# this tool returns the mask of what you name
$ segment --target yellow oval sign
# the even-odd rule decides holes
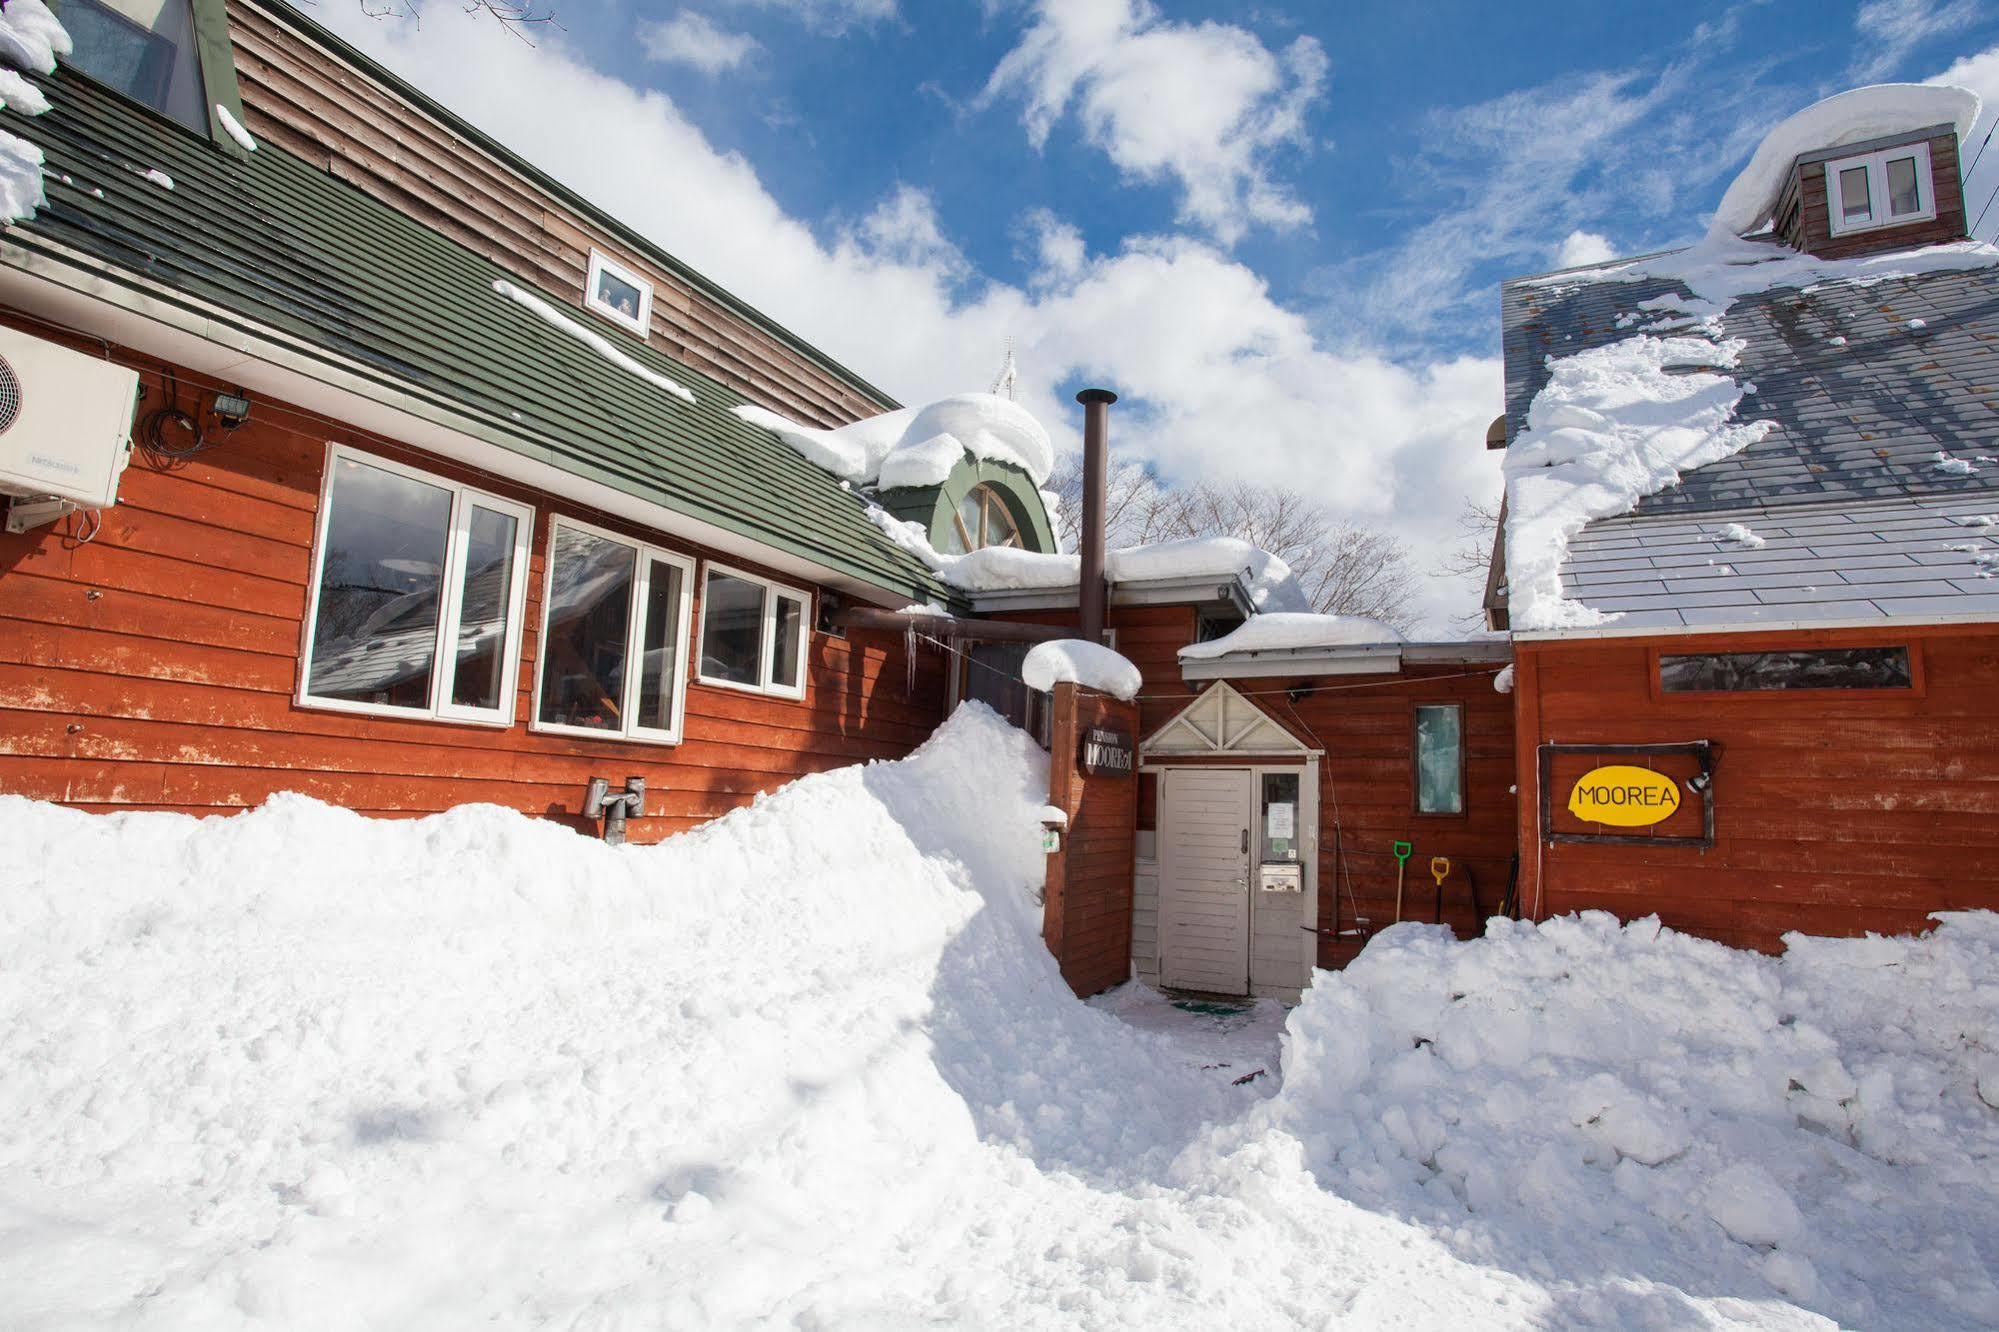
[[[1627,765],[1615,765],[1596,768],[1578,779],[1568,799],[1569,812],[1588,822],[1621,827],[1643,827],[1663,822],[1679,809],[1681,797],[1678,782],[1659,772]]]

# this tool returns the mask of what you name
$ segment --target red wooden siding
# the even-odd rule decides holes
[[[812,634],[807,699],[799,702],[688,683],[684,741],[676,747],[528,732],[549,522],[556,512],[704,559],[710,552],[324,420],[278,402],[258,401],[251,421],[210,451],[164,471],[137,453],[95,539],[79,543],[74,519],[14,537],[0,533],[0,790],[96,809],[143,806],[200,813],[237,810],[289,789],[374,814],[422,814],[477,800],[573,820],[589,776],[648,778],[648,815],[631,826],[634,840],[652,840],[747,803],[756,794],[813,771],[906,753],[932,731],[943,714],[944,669],[935,654],[919,654],[915,690],[907,692],[901,639],[857,633],[846,639]],[[327,440],[335,440],[536,507],[515,724],[502,728],[354,715],[295,705],[316,509]],[[161,401],[161,366],[119,354],[142,371],[147,410]],[[182,400],[216,385],[180,370]]]
[[[1063,683],[1054,690],[1050,751],[1051,767],[1050,802],[1070,816],[1060,852],[1049,855],[1044,904],[1044,937],[1075,993],[1087,996],[1123,983],[1130,976],[1135,864],[1133,828],[1137,802],[1137,776],[1085,775],[1080,766],[1080,737],[1091,727],[1109,727],[1135,738],[1136,708],[1099,693]]]
[[[1786,930],[1832,935],[1919,930],[1932,910],[1999,906],[1999,626],[1518,643],[1522,904],[1544,916],[1598,907],[1631,918],[1656,912],[1666,925],[1737,945],[1776,951]],[[1538,842],[1536,749],[1539,743],[1650,743],[1700,739],[1720,746],[1714,779],[1716,844],[1711,850]],[[1919,660],[1919,688],[1903,691],[1661,695],[1656,686],[1656,654],[1909,644]],[[1563,805],[1568,785],[1556,782],[1553,804]]]

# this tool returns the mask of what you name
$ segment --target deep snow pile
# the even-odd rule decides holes
[[[1348,973],[1325,976],[1288,1023],[1283,1076],[1236,1080],[1268,1064],[1269,1005],[1187,1041],[1173,1009],[1132,986],[1088,1007],[1069,997],[1038,937],[1045,756],[975,703],[908,760],[815,775],[659,848],[615,848],[491,807],[415,821],[371,821],[291,796],[233,820],[81,813],[5,798],[0,805],[0,1326],[601,1327],[1827,1326],[1816,1313],[1883,1326],[1977,1326],[1994,1306],[1999,1206],[1999,1097],[1999,920],[1957,916],[1924,941],[1800,942],[1782,963],[1595,917],[1497,929],[1470,945],[1413,924],[1385,931]]]
[[[1037,643],[1027,654],[1022,663],[1022,682],[1032,689],[1047,692],[1058,683],[1073,683],[1128,701],[1136,696],[1143,683],[1140,670],[1125,657],[1103,645],[1077,639],[1064,639]]]
[[[890,489],[941,485],[965,456],[1011,463],[1026,471],[1037,487],[1045,483],[1054,465],[1053,443],[1034,415],[1012,400],[985,392],[949,396],[921,407],[903,408],[832,429],[803,426],[767,409],[747,404],[731,409],[741,419],[770,430],[810,461],[851,484]]]
[[[1999,915],[1954,913],[1924,939],[1792,939],[1780,961],[1666,931],[1650,919],[1623,926],[1601,912],[1534,925],[1494,920],[1485,939],[1462,945],[1434,926],[1401,925],[1377,938],[1351,968],[1311,990],[1288,1026],[1284,1092],[1270,1107],[1273,1121],[1300,1135],[1319,1179],[1355,1201],[1454,1229],[1461,1255],[1566,1278],[1593,1272],[1632,1274],[1692,1291],[1749,1291],[1758,1283],[1851,1326],[1989,1326],[1999,1300]]]

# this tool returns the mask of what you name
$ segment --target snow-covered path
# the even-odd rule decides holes
[[[1208,1020],[1131,986],[1088,1006],[1070,997],[1036,936],[1043,757],[1017,732],[970,706],[912,759],[812,777],[672,844],[615,850],[497,809],[378,823],[290,797],[233,820],[90,815],[1,798],[0,1327],[827,1327],[1824,1326],[1979,1327],[1998,1306],[1999,1217],[1999,921],[1961,916],[1927,941],[1805,945],[1782,964],[1605,918],[1505,928],[1472,945],[1399,926],[1287,1018],[1281,1072],[1237,1083],[1273,1057],[1278,1011]]]

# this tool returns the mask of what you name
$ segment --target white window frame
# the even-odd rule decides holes
[[[571,517],[553,513],[550,520],[544,563],[544,582],[529,726],[531,732],[595,739],[667,745],[677,745],[684,739],[685,699],[688,676],[686,646],[696,565],[695,559]],[[627,606],[627,642],[619,729],[595,728],[542,721],[541,708],[552,603],[557,528],[569,528],[634,550],[635,568]],[[681,588],[675,609],[682,657],[672,684],[672,723],[669,730],[633,724],[642,683],[644,628],[639,619],[649,596],[652,562],[671,564],[682,572]]]
[[[629,268],[592,248],[583,296],[586,307],[631,330],[643,338],[649,335],[653,296],[653,284]],[[633,318],[598,297],[599,277],[606,272],[640,291],[640,303],[637,317]]]
[[[1877,150],[1869,153],[1825,162],[1825,177],[1830,235],[1839,236],[1932,220],[1936,217],[1930,147],[1926,141]],[[1915,158],[1919,208],[1917,212],[1884,216],[1889,204],[1886,170],[1889,161],[1908,157]],[[1840,172],[1864,166],[1868,174],[1870,214],[1866,222],[1844,222],[1838,186]]]
[[[807,696],[810,645],[815,625],[815,602],[811,592],[712,560],[703,563],[700,613],[693,648],[699,684],[749,693],[801,700]],[[710,573],[721,573],[764,588],[759,649],[759,683],[751,684],[708,676],[703,669],[706,615],[709,604],[708,580]],[[800,632],[797,645],[796,688],[773,683],[774,668],[776,604],[780,597],[797,601],[801,606]]]
[[[329,440],[315,523],[311,578],[304,623],[298,686],[294,698],[299,707],[382,717],[443,721],[506,728],[514,723],[522,646],[522,624],[535,513],[533,508],[360,449]],[[312,661],[335,479],[340,462],[351,461],[450,492],[452,497],[439,597],[438,628],[429,702],[421,708],[321,697],[311,694]],[[516,519],[514,554],[507,597],[507,626],[503,648],[501,700],[494,709],[473,708],[450,702],[457,661],[452,645],[456,643],[462,606],[471,509],[475,505]]]

